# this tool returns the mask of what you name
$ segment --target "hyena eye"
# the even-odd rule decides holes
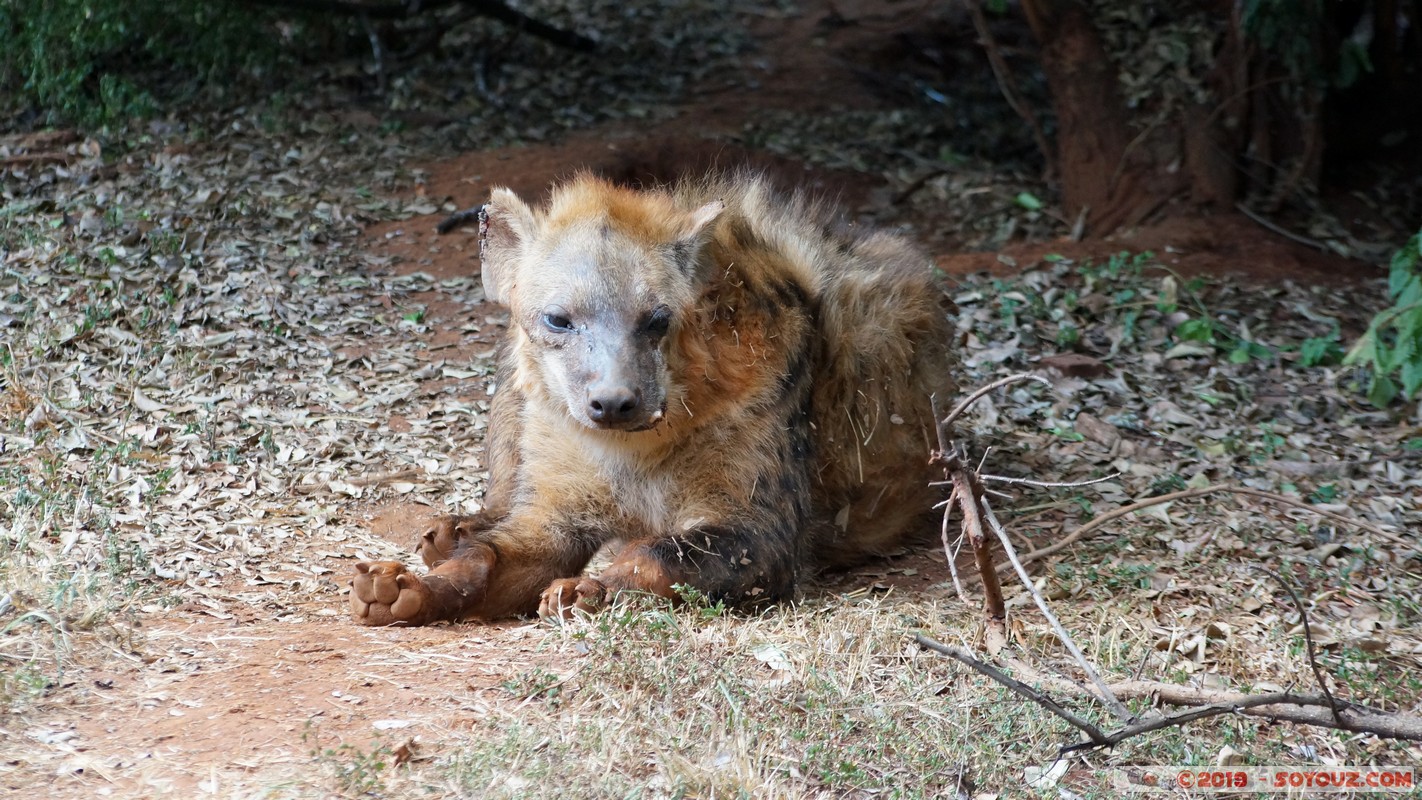
[[[562,313],[554,312],[550,312],[543,315],[543,322],[546,327],[553,331],[562,333],[574,331],[574,327],[572,322],[569,317]]]
[[[665,335],[668,331],[671,318],[671,311],[665,307],[659,307],[650,316],[645,324],[645,331],[651,335],[659,337]]]

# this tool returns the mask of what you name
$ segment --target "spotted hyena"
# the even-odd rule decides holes
[[[443,518],[424,534],[421,550],[431,572],[419,577],[397,562],[358,563],[351,588],[352,614],[363,624],[386,625],[596,609],[625,589],[672,597],[680,584],[733,605],[790,598],[802,573],[886,549],[923,521],[936,496],[928,460],[934,437],[929,398],[951,393],[951,326],[927,259],[903,239],[887,234],[850,235],[832,225],[830,210],[809,198],[776,194],[756,175],[720,177],[661,190],[633,191],[584,174],[554,189],[546,208],[533,209],[508,190],[494,190],[481,224],[485,294],[512,311],[498,357],[498,386],[490,413],[490,489],[481,515]],[[582,574],[592,555],[613,540],[622,544],[610,566],[595,576]]]

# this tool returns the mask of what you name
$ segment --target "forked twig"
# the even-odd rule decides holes
[[[955,505],[960,511],[963,534],[972,548],[979,573],[983,580],[984,605],[990,620],[1001,628],[1006,617],[1006,609],[996,573],[992,571],[992,559],[982,527],[980,512],[982,497],[982,486],[964,466],[961,455],[950,445],[948,433],[953,420],[971,405],[971,401],[984,395],[986,391],[981,390],[959,405],[948,417],[936,423],[938,449],[934,455],[934,461],[942,465],[946,477],[953,486],[949,501],[943,512],[943,526],[945,554],[960,589],[961,585],[956,579],[956,565],[947,534],[948,519]],[[935,419],[939,416],[935,397],[930,397],[930,406]],[[1000,381],[985,388],[989,390],[1004,383]]]
[[[1133,723],[1137,718],[1111,692],[1107,684],[1071,638],[1062,624],[1051,611],[1045,600],[1037,590],[1031,578],[1019,560],[1007,534],[995,517],[989,504],[983,500],[983,514],[1017,573],[1020,581],[1032,596],[1037,606],[1049,622],[1060,640],[1099,691],[1101,700],[1118,718],[1127,723]]]
[[[959,540],[971,543],[983,583],[985,609],[1000,629],[1005,612],[997,573],[1012,567],[1059,638],[1090,679],[1094,689],[1061,678],[1045,676],[1016,660],[1007,659],[1023,676],[1031,675],[1037,684],[1096,698],[1127,724],[1109,734],[1069,711],[1048,695],[979,660],[963,648],[942,644],[920,633],[915,638],[920,645],[953,658],[1035,702],[1087,734],[1088,741],[1061,748],[1063,753],[1085,748],[1111,746],[1133,736],[1218,715],[1237,713],[1391,737],[1422,740],[1422,718],[1371,709],[1334,698],[1317,662],[1311,629],[1301,597],[1281,575],[1259,566],[1288,591],[1300,613],[1310,666],[1322,692],[1304,695],[1289,691],[1253,696],[1226,692],[1197,690],[1161,682],[1134,680],[1108,685],[1075,644],[1030,579],[1024,564],[1064,550],[1115,520],[1145,508],[1178,500],[1220,493],[1242,495],[1309,511],[1342,523],[1357,526],[1394,543],[1415,549],[1417,545],[1372,524],[1308,505],[1294,498],[1254,489],[1217,485],[1194,488],[1137,501],[1090,520],[1056,543],[1019,557],[985,496],[984,480],[1048,488],[1085,486],[1111,479],[1118,475],[1082,482],[1050,482],[982,474],[982,462],[974,469],[968,465],[964,448],[947,440],[951,424],[977,400],[996,388],[1025,380],[1048,381],[1032,374],[1018,374],[996,381],[974,392],[937,425],[938,449],[932,458],[943,466],[946,480],[934,484],[952,486],[948,499],[934,508],[944,507],[942,534],[944,550],[958,595],[966,599],[958,574],[947,525],[954,506],[961,510],[963,533]],[[1146,698],[1188,708],[1165,716],[1152,712],[1150,718],[1140,719],[1125,706],[1121,699]],[[1008,557],[1008,564],[993,565],[984,530],[984,519]]]
[[[1022,696],[1032,700],[1087,734],[1088,741],[1061,747],[1062,754],[1084,749],[1115,745],[1133,736],[1214,716],[1236,713],[1273,720],[1294,722],[1408,740],[1422,740],[1422,718],[1403,714],[1389,713],[1350,703],[1332,713],[1336,700],[1322,694],[1273,693],[1253,696],[1223,691],[1210,691],[1154,681],[1126,681],[1108,685],[1112,695],[1119,698],[1157,700],[1166,704],[1189,707],[1178,712],[1143,720],[1108,733],[1064,708],[1054,699],[976,658],[963,648],[941,643],[918,632],[914,640],[921,646],[958,660]],[[1042,675],[1019,661],[1009,660],[1013,667],[1036,683],[1075,695],[1096,696],[1094,692],[1065,679]]]
[[[1058,753],[1065,754],[1083,749],[1114,745],[1134,736],[1215,716],[1243,712],[1250,709],[1283,704],[1292,704],[1312,700],[1315,696],[1282,692],[1246,697],[1236,700],[1200,706],[1190,706],[1173,713],[1140,721],[1107,734],[1105,742],[1089,741],[1062,747]]]
[[[1176,706],[1215,706],[1228,710],[1237,710],[1244,715],[1358,732],[1365,732],[1388,738],[1422,740],[1422,718],[1405,714],[1385,712],[1358,704],[1340,701],[1341,725],[1335,720],[1329,700],[1324,694],[1296,694],[1291,692],[1254,696],[1221,690],[1211,690],[1147,680],[1131,680],[1111,684],[1110,688],[1116,697],[1128,700],[1143,699]],[[1047,690],[1095,697],[1094,692],[1074,682],[1039,672],[1018,660],[1009,659],[1008,664],[1023,678]],[[1139,728],[1151,720],[1107,734],[1117,742],[1131,735],[1159,728]],[[1167,725],[1190,721],[1181,715],[1163,717]]]
[[[949,426],[979,399],[997,388],[1021,382],[1034,381],[1051,387],[1051,382],[1041,376],[1029,373],[1018,373],[995,381],[975,391],[953,409],[947,417],[940,421],[940,425]],[[945,442],[940,442],[940,448],[944,446]]]
[[[963,648],[938,642],[920,632],[915,635],[915,640],[919,645],[955,659],[1022,696],[1034,701],[1085,733],[1094,742],[1104,745],[1108,743],[1107,737],[1098,727],[1069,711],[1047,696],[973,656]]]

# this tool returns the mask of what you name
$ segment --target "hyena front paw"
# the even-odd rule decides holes
[[[610,593],[606,585],[592,577],[578,577],[555,580],[543,593],[540,601],[539,612],[540,617],[551,618],[570,619],[576,609],[592,614],[605,607],[610,599]]]
[[[356,573],[351,582],[350,603],[353,616],[358,623],[369,626],[406,625],[422,625],[430,620],[433,603],[430,589],[419,577],[407,571],[402,563],[390,561],[360,562],[355,565]]]
[[[470,516],[447,516],[434,519],[422,533],[416,544],[416,550],[428,568],[433,568],[452,558],[460,542],[489,529],[498,521],[496,517],[483,513]]]

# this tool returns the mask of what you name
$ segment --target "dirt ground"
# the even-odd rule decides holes
[[[8,756],[17,776],[50,775],[45,792],[54,797],[322,796],[332,790],[321,760],[326,751],[347,754],[378,737],[402,758],[421,759],[428,743],[441,741],[471,718],[503,713],[510,702],[499,686],[513,675],[552,662],[534,621],[373,631],[351,624],[341,598],[326,593],[302,605],[286,594],[277,617],[262,599],[265,582],[281,585],[283,575],[263,572],[231,587],[251,600],[239,605],[196,597],[177,607],[135,617],[145,656],[135,657],[117,647],[102,666],[76,666],[66,686],[74,702],[48,707],[42,715],[10,721],[0,737],[25,743],[26,757]],[[530,199],[541,196],[551,181],[585,167],[629,180],[662,181],[682,170],[747,162],[766,168],[786,182],[837,195],[853,210],[884,203],[881,177],[813,167],[730,143],[746,122],[772,110],[813,116],[828,107],[878,102],[851,55],[862,51],[866,25],[824,29],[808,14],[761,22],[762,85],[755,93],[734,93],[714,88],[691,91],[673,119],[642,126],[612,124],[580,132],[556,143],[455,154],[445,161],[415,165],[422,182],[413,191],[440,207],[470,207],[496,186],[509,186]],[[1375,276],[1372,268],[1276,237],[1246,218],[1233,216],[1180,221],[1102,241],[1024,242],[991,252],[935,252],[948,278],[980,272],[1008,273],[1039,264],[1047,253],[1103,258],[1124,248],[1152,249],[1185,274],[1241,273],[1250,281],[1350,282]],[[437,280],[477,275],[477,241],[470,227],[441,236],[433,230],[444,211],[369,227],[362,245],[368,255],[392,258],[397,273],[425,273]],[[426,306],[425,362],[469,360],[488,351],[501,325],[500,310],[432,294],[413,298]],[[947,568],[940,551],[927,543],[811,587],[810,593],[909,592],[946,594]],[[389,542],[413,559],[414,535],[435,504],[418,500],[362,509],[371,540]],[[304,550],[300,554],[326,570],[320,579],[344,584],[353,556]],[[431,392],[458,383],[458,396],[480,398],[483,381],[433,377],[420,385]],[[422,414],[418,408],[377,422],[396,432]],[[841,7],[872,22],[873,3]],[[254,792],[249,781],[259,775],[277,788]],[[359,357],[362,344],[352,342],[345,356]],[[1055,524],[1050,517],[1039,522],[1048,533]]]
[[[420,758],[418,741],[440,741],[464,714],[488,714],[500,682],[548,661],[529,634],[538,623],[441,626],[401,630],[367,630],[350,623],[343,603],[322,599],[274,621],[269,608],[195,601],[132,621],[141,628],[143,659],[120,655],[97,670],[77,668],[77,701],[1,732],[8,739],[31,742],[31,757],[10,763],[25,773],[49,773],[55,781],[46,789],[55,797],[247,796],[250,777],[260,774],[294,796],[318,796],[330,790],[329,776],[313,765],[323,751],[375,738],[412,743],[410,757]],[[649,128],[612,125],[577,133],[558,143],[464,153],[419,167],[425,177],[415,194],[462,207],[478,203],[493,186],[507,186],[535,199],[555,180],[587,167],[631,181],[659,182],[686,171],[749,164],[770,171],[784,183],[838,196],[853,209],[868,203],[875,177],[812,168],[772,154],[749,152],[723,140],[758,112],[774,108],[814,115],[825,107],[875,103],[869,89],[839,57],[835,41],[813,46],[817,18],[767,19],[758,35],[774,41],[764,49],[764,87],[750,96],[713,90],[693,91],[674,118]],[[433,231],[441,213],[371,226],[364,239],[369,253],[394,257],[395,270],[443,278],[478,274],[477,245],[471,229],[441,237]],[[452,360],[487,351],[494,338],[484,319],[500,317],[499,309],[414,296],[428,305],[429,357]],[[915,589],[944,581],[943,561],[920,553],[899,564],[872,565],[833,586],[882,590],[899,582]],[[364,515],[371,533],[410,553],[428,505],[413,503],[373,508]],[[321,559],[342,584],[351,568],[348,558]],[[460,394],[481,396],[484,385],[472,381]],[[398,416],[384,421],[393,431],[409,424]],[[343,353],[357,357],[363,345],[353,341]]]

